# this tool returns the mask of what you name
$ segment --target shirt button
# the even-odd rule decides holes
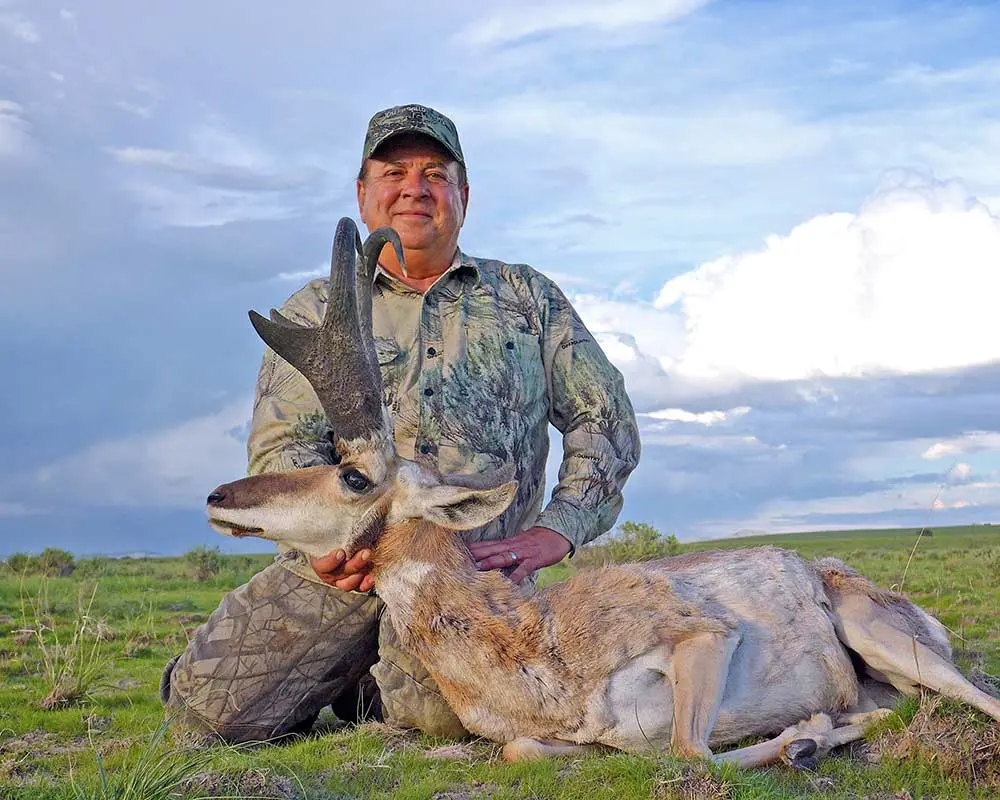
[[[436,349],[433,347],[428,347],[426,353],[428,357],[435,357],[437,353]]]
[[[426,388],[423,393],[426,397],[430,397],[434,395],[434,390],[431,388]]]
[[[422,444],[419,449],[421,453],[425,455],[429,453],[431,449],[430,445],[426,444]]]
[[[514,349],[514,342],[510,341],[506,342],[506,347],[509,351]]]

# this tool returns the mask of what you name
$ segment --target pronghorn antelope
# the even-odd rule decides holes
[[[860,735],[885,698],[924,687],[964,701],[1000,721],[1000,702],[974,687],[953,667],[946,631],[938,621],[898,594],[882,591],[840,562],[829,558],[810,565],[792,552],[770,547],[738,551],[694,553],[647,563],[598,569],[535,592],[520,588],[498,572],[479,572],[455,531],[481,526],[504,511],[517,488],[513,480],[441,476],[395,453],[390,418],[384,406],[371,326],[371,285],[380,250],[389,242],[403,263],[400,241],[390,229],[378,229],[363,245],[352,220],[343,219],[336,230],[326,317],[319,328],[300,327],[273,311],[270,321],[251,311],[252,324],[265,342],[311,381],[333,430],[338,464],[245,478],[219,487],[207,498],[210,524],[225,534],[282,540],[309,556],[374,547],[372,570],[376,588],[402,640],[424,663],[468,731],[503,744],[507,759],[571,753],[602,745],[632,752],[664,751],[755,766],[781,760],[799,764]],[[712,750],[751,736],[774,736],[765,743],[713,755]]]

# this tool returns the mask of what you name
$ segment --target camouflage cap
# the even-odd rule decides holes
[[[393,136],[404,133],[416,133],[428,136],[439,143],[461,164],[465,165],[456,127],[450,119],[434,109],[416,103],[394,107],[377,112],[369,122],[363,149],[363,161],[367,160],[381,144]]]

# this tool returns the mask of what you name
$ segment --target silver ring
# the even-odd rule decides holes
[[[514,551],[509,551],[508,554],[510,557],[511,563],[516,563],[518,560],[518,556],[516,552]]]

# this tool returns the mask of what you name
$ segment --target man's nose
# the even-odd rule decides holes
[[[412,196],[425,196],[429,195],[429,183],[422,172],[417,171],[406,176],[402,188],[405,195]]]

